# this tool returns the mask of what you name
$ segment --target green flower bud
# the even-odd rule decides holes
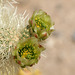
[[[40,45],[39,46],[38,40],[34,37],[30,37],[32,38],[28,38],[24,40],[19,41],[19,42],[15,48],[15,49],[12,53],[12,54],[14,57],[14,58],[19,65],[24,68],[26,66],[31,66],[38,62],[38,61],[40,57],[41,52],[45,49]]]
[[[30,27],[30,32],[32,36],[38,35],[37,36],[37,38],[41,40],[45,40],[47,37],[48,39],[48,37],[54,29],[51,29],[52,26],[53,28],[53,23],[50,16],[48,14],[41,10],[37,11],[35,11],[29,21]]]

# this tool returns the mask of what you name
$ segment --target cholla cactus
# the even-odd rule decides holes
[[[24,68],[27,66],[31,66],[38,62],[38,61],[40,57],[41,52],[45,49],[39,44],[37,39],[35,37],[31,37],[29,38],[28,38],[24,40],[20,40],[15,48],[15,51],[14,49],[13,54],[14,58],[19,65]]]
[[[38,39],[43,40],[47,38],[50,34],[52,31],[51,27],[53,26],[53,22],[52,22],[50,17],[45,12],[41,10],[39,11],[35,11],[30,20],[29,21],[29,26],[27,23],[28,20],[26,20],[27,16],[25,17],[24,18],[25,14],[25,11],[23,15],[21,14],[17,15],[16,13],[17,7],[14,12],[10,11],[9,7],[5,6],[5,2],[7,2],[12,6],[10,2],[9,2],[6,0],[0,0],[1,4],[0,2],[0,75],[13,75],[17,72],[20,67],[25,68],[27,66],[31,66],[38,62],[41,53],[45,48],[41,45],[40,44],[38,40]],[[12,3],[16,1],[15,0],[11,0],[13,1]],[[36,36],[38,38],[35,38]],[[35,37],[34,36],[35,34]]]
[[[53,23],[50,16],[48,14],[41,10],[37,11],[35,11],[29,21],[30,27],[30,31],[31,35],[36,37],[41,40],[43,40],[47,38],[48,38],[48,37],[54,29],[51,29],[51,28],[53,25]]]

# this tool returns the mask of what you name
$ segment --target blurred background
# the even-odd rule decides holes
[[[31,16],[34,10],[36,10],[41,9],[45,11],[50,15],[52,19],[55,23],[55,27],[54,25],[55,30],[51,35],[45,42],[46,42],[45,45],[46,48],[45,53],[44,51],[40,60],[33,68],[35,68],[39,70],[38,73],[39,71],[42,73],[34,74],[35,75],[75,75],[75,0],[15,0],[19,3],[18,4],[14,5],[18,7],[18,13],[23,13],[26,9],[28,14],[29,12],[29,17]]]

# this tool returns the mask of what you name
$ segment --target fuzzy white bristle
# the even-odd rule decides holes
[[[29,16],[24,17],[26,12],[26,10],[22,16],[22,14],[18,14],[17,16],[16,12],[17,14],[17,6],[16,9],[15,8],[14,12],[10,11],[9,7],[3,6],[0,5],[0,75],[14,75],[14,73],[16,73],[20,67],[18,66],[20,65],[16,64],[16,61],[15,63],[11,54],[12,51],[14,47],[17,43],[19,39],[20,31],[25,27],[27,20],[25,19]],[[0,4],[4,1],[7,1],[5,0],[0,0],[1,3]],[[17,1],[13,0],[11,1],[15,2]]]

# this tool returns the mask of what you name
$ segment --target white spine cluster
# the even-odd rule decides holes
[[[9,7],[3,6],[2,7],[2,3],[5,3],[3,2],[8,0],[0,0],[0,75],[14,75],[15,71],[16,73],[19,67],[18,63],[17,65],[16,62],[15,63],[11,54],[12,50],[13,50],[14,46],[17,42],[19,39],[20,31],[24,28],[26,24],[26,20],[27,16],[25,17],[24,18],[26,11],[25,11],[23,15],[19,14],[19,15],[16,14],[17,8],[16,8],[14,12],[10,11]],[[11,1],[15,2],[17,1],[13,0]]]

